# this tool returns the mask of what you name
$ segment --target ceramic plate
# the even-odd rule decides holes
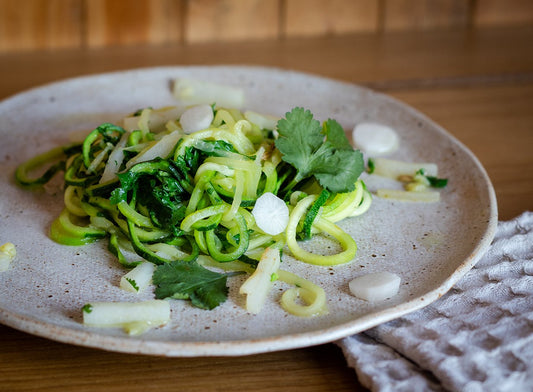
[[[143,69],[77,78],[51,84],[18,94],[0,103],[0,243],[13,242],[19,253],[8,271],[0,273],[0,322],[25,332],[67,343],[116,351],[168,356],[198,356],[241,355],[309,346],[332,341],[364,330],[425,306],[440,297],[473,266],[490,244],[497,224],[496,202],[493,189],[484,169],[468,149],[428,118],[409,107],[384,95],[350,84],[301,73],[268,68],[220,66],[216,67],[171,67]],[[250,315],[243,309],[243,298],[238,293],[238,278],[230,279],[230,298],[224,304],[212,311],[199,310],[182,301],[172,301],[172,320],[168,325],[131,338],[120,329],[89,328],[82,325],[81,306],[91,301],[133,301],[152,298],[151,290],[138,296],[119,290],[119,280],[124,271],[106,249],[105,241],[82,247],[60,246],[48,238],[49,225],[62,208],[61,183],[57,181],[38,192],[28,192],[14,185],[13,174],[16,165],[38,153],[68,141],[73,132],[94,128],[102,122],[112,122],[137,109],[148,106],[157,107],[177,104],[171,93],[171,81],[179,77],[187,77],[243,87],[246,98],[246,108],[281,116],[295,106],[302,106],[312,111],[318,119],[336,118],[349,132],[358,122],[373,121],[392,126],[400,134],[401,146],[390,158],[412,161],[430,161],[439,164],[439,176],[449,178],[449,185],[441,191],[441,202],[432,204],[398,202],[374,198],[372,207],[364,216],[344,220],[339,225],[357,240],[358,250],[355,260],[348,265],[331,268],[306,265],[285,254],[283,267],[321,285],[327,293],[329,313],[321,317],[299,318],[286,313],[279,305],[279,298],[286,287],[277,282],[263,311],[258,315]],[[376,270],[397,273],[403,279],[398,296],[376,303],[361,301],[350,294],[347,282],[356,277]],[[307,245],[318,250],[328,244],[316,237]]]

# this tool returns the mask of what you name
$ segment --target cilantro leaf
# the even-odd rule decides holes
[[[333,147],[340,150],[348,150],[352,151],[353,149],[341,125],[336,121],[332,119],[328,119],[323,126],[323,132],[325,135],[327,140],[331,145]]]
[[[125,278],[127,282],[129,282],[132,287],[138,292],[139,291],[139,287],[134,279],[129,278]]]
[[[314,119],[310,111],[297,107],[290,112],[286,113],[286,117],[278,121],[277,127],[280,136],[276,141],[276,146],[283,155],[283,160],[291,164],[298,170],[301,177],[305,177],[307,173],[305,169],[312,161],[312,154],[319,148],[323,141],[322,129],[319,122]]]
[[[364,168],[363,156],[360,152],[353,149],[348,140],[341,125],[335,120],[329,119],[321,126],[319,122],[314,119],[311,111],[298,107],[285,114],[285,118],[279,120],[277,125],[279,137],[276,141],[276,146],[282,154],[282,159],[293,166],[297,172],[295,177],[289,187],[292,187],[303,179],[314,176],[323,188],[335,193],[347,192],[355,190],[355,182],[362,172]]]
[[[161,299],[167,298],[182,299],[189,299],[194,306],[204,309],[213,309],[222,303],[227,299],[228,289],[226,285],[227,275],[211,271],[201,266],[195,262],[174,261],[172,262],[158,266],[153,275],[153,282],[156,286],[155,292],[156,298]]]
[[[93,309],[93,306],[90,304],[86,304],[82,307],[82,311],[86,313],[91,313]]]
[[[426,177],[430,183],[431,186],[435,188],[442,188],[446,187],[447,183],[448,183],[448,179],[444,178],[439,178],[432,176],[426,176]]]
[[[425,170],[424,169],[420,169],[414,174],[419,175],[420,175],[424,177],[428,180],[430,186],[436,188],[443,188],[447,186],[448,180],[449,179],[444,178],[440,178],[433,176],[427,175]]]

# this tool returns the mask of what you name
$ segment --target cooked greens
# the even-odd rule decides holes
[[[358,178],[364,168],[362,154],[351,147],[340,124],[330,119],[321,124],[307,109],[295,108],[278,121],[275,129],[264,129],[246,119],[242,111],[213,107],[213,120],[209,126],[188,134],[183,130],[176,110],[146,108],[127,117],[121,125],[105,123],[90,132],[83,142],[54,149],[30,160],[17,169],[16,178],[21,185],[43,185],[59,170],[65,171],[65,209],[51,225],[51,238],[64,245],[80,245],[108,238],[110,251],[124,267],[132,268],[147,260],[156,265],[153,280],[156,298],[189,299],[194,306],[210,310],[225,301],[228,291],[226,282],[231,273],[218,273],[205,268],[207,259],[211,266],[237,266],[234,270],[253,272],[267,248],[282,249],[286,244],[293,256],[305,262],[322,265],[343,264],[353,259],[356,249],[355,241],[335,224],[339,220],[364,213],[371,204],[370,194]],[[344,250],[337,254],[314,255],[300,248],[296,239],[308,239],[320,233],[329,233]],[[270,207],[286,204],[290,217],[279,220],[287,227],[274,235],[260,229],[270,226],[256,219],[273,219]],[[257,199],[266,194],[271,195],[268,203],[259,203],[252,215]],[[31,172],[39,167],[45,173],[32,179]],[[279,270],[275,276],[289,276]],[[128,281],[135,290],[137,282]]]

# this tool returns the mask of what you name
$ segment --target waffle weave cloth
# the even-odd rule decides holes
[[[510,391],[514,392],[533,391],[533,212],[525,212],[513,220],[499,222],[496,234],[492,244],[473,269],[466,274],[446,295],[424,308],[359,334],[335,342],[342,348],[349,366],[354,368],[362,385],[375,392],[459,391],[472,392]]]

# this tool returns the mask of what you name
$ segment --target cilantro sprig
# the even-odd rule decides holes
[[[341,125],[333,119],[329,119],[321,125],[319,121],[315,119],[310,111],[300,107],[296,107],[286,114],[285,118],[279,120],[277,126],[279,137],[275,143],[282,155],[282,159],[296,169],[296,176],[285,189],[290,190],[303,180],[314,176],[322,187],[332,192],[337,193],[349,192],[354,190],[356,181],[364,169],[364,162],[361,152],[353,149],[348,140]]]
[[[158,266],[153,275],[153,282],[156,286],[155,292],[156,298],[161,299],[167,298],[180,299],[189,299],[194,306],[204,309],[213,309],[227,300],[228,289],[226,285],[228,274],[222,274],[207,269],[195,262],[174,261],[172,262]]]

